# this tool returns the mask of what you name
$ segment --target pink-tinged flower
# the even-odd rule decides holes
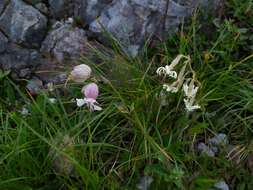
[[[82,88],[82,93],[84,94],[85,98],[83,99],[76,99],[77,105],[78,107],[82,107],[83,105],[87,105],[90,111],[99,111],[103,109],[97,105],[99,103],[96,100],[99,94],[99,90],[97,85],[94,83],[90,83]]]
[[[71,72],[70,75],[70,79],[76,82],[83,82],[89,78],[90,78],[91,73],[92,71],[90,67],[88,65],[84,64],[80,64],[80,65],[75,66]]]
[[[84,94],[85,98],[97,100],[95,99],[98,97],[99,91],[97,84],[93,83],[91,83],[87,85],[82,88],[82,93]]]

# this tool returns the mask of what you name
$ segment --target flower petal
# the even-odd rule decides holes
[[[86,101],[83,99],[76,99],[76,103],[78,107],[81,107],[86,104]]]
[[[89,99],[93,99],[96,100],[96,98],[97,98],[99,94],[99,90],[97,84],[93,83],[91,83],[83,87],[82,92],[84,93],[85,97]]]
[[[81,65],[75,66],[71,72],[70,77],[73,81],[78,82],[83,82],[89,78],[91,74],[91,69],[88,65],[82,64]]]

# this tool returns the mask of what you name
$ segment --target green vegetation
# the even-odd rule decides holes
[[[30,96],[24,88],[21,83],[17,85],[9,79],[8,73],[0,73],[0,189],[7,190],[16,189],[20,190],[89,189],[135,189],[142,176],[152,176],[153,180],[150,189],[189,190],[203,190],[211,188],[214,184],[222,179],[227,182],[231,189],[244,190],[251,190],[253,185],[253,151],[253,35],[253,0],[230,0],[225,6],[221,18],[203,17],[202,13],[196,13],[188,27],[182,26],[179,32],[169,37],[167,41],[154,48],[144,48],[140,56],[134,59],[130,58],[115,50],[116,57],[111,58],[98,51],[97,56],[103,59],[103,64],[97,65],[84,58],[83,62],[91,67],[93,71],[93,82],[95,79],[100,89],[98,100],[103,110],[98,112],[91,112],[85,107],[77,108],[75,98],[81,97],[81,89],[83,85],[68,83],[66,90],[63,86],[56,86],[53,92],[42,91],[38,96]],[[191,64],[201,85],[196,99],[202,108],[191,113],[185,110],[182,90],[175,94],[167,93],[166,97],[167,104],[163,106],[159,95],[162,89],[162,80],[156,73],[156,68],[169,64],[178,54],[189,55],[192,60]],[[221,132],[227,134],[230,144],[237,147],[236,156],[240,158],[237,164],[234,160],[235,156],[228,155],[225,147],[221,147],[219,153],[214,157],[209,157],[198,152],[196,148],[199,142],[205,142],[216,134]],[[49,101],[53,96],[57,99],[56,104]],[[25,105],[28,113],[21,112]]]

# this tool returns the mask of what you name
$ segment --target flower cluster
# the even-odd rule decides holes
[[[167,77],[173,80],[175,80],[170,83],[167,83],[163,84],[163,89],[168,92],[173,93],[177,93],[181,88],[183,85],[183,91],[185,96],[184,101],[186,109],[189,113],[197,109],[200,109],[200,106],[197,104],[195,104],[195,100],[199,87],[196,83],[199,84],[199,83],[196,79],[195,73],[190,64],[191,60],[189,56],[187,56],[180,54],[174,59],[170,65],[167,65],[163,67],[159,67],[156,72],[159,76],[162,76]],[[191,74],[193,78],[187,78],[186,80],[186,76],[188,75]],[[178,74],[175,67],[179,67],[180,69],[179,73]],[[182,59],[183,61],[181,67],[179,65]]]
[[[99,90],[97,84],[95,83],[89,83],[83,87],[81,91],[84,96],[84,98],[78,98],[76,99],[76,103],[78,107],[82,107],[82,106],[86,105],[90,111],[99,111],[103,109],[99,106],[98,107],[98,103],[96,100],[99,94]],[[88,65],[82,64],[81,65],[75,66],[71,72],[68,80],[72,80],[75,82],[80,83],[84,82],[88,79],[90,78],[92,70],[91,69]]]

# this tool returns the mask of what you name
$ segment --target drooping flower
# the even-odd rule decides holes
[[[172,70],[174,69],[169,65],[164,66],[166,67],[159,67],[156,72],[159,76],[164,75],[169,75],[167,76],[171,77],[175,79],[177,78],[177,72]]]
[[[191,112],[195,110],[200,109],[200,106],[198,104],[194,105],[193,106],[194,101],[193,103],[192,99],[186,98],[184,98],[184,101],[186,109],[188,112]]]
[[[163,84],[163,89],[167,91],[168,92],[173,93],[177,93],[181,87],[184,81],[185,75],[184,77],[185,73],[186,65],[184,65],[181,69],[178,75],[177,80],[170,84]]]
[[[195,86],[194,81],[195,83],[194,79],[187,79],[183,85],[183,89],[185,96],[184,101],[186,109],[189,112],[191,112],[195,110],[200,109],[200,106],[197,104],[194,105],[195,101],[195,99],[197,92],[199,88],[198,86]]]
[[[90,111],[99,111],[103,109],[101,107],[97,105],[99,103],[96,100],[99,94],[99,90],[97,85],[94,83],[90,83],[82,88],[82,93],[84,94],[85,98],[81,99],[76,99],[76,102],[78,107],[81,107],[86,104]]]
[[[82,92],[86,98],[97,100],[95,99],[98,97],[99,91],[98,87],[96,83],[91,83],[87,85],[82,88]]]
[[[176,93],[178,92],[178,88],[171,85],[165,84],[163,84],[163,89],[167,91],[167,92]]]
[[[185,59],[184,64],[185,65],[189,63],[190,63],[191,60],[189,56],[184,56],[186,55],[179,54],[171,63],[170,65],[166,65],[165,67],[159,67],[156,72],[159,76],[163,75],[167,76],[166,75],[175,79],[177,79],[178,75],[176,71],[174,69],[180,62],[183,59]]]
[[[90,67],[88,65],[84,64],[80,64],[80,65],[75,66],[71,72],[70,75],[70,79],[76,82],[81,83],[79,82],[84,82],[86,80],[90,77],[92,71]]]
[[[186,97],[191,98],[195,98],[198,90],[200,88],[197,86],[195,86],[194,81],[193,79],[189,79],[183,84],[183,90],[185,94]],[[190,80],[190,82],[188,81]]]

